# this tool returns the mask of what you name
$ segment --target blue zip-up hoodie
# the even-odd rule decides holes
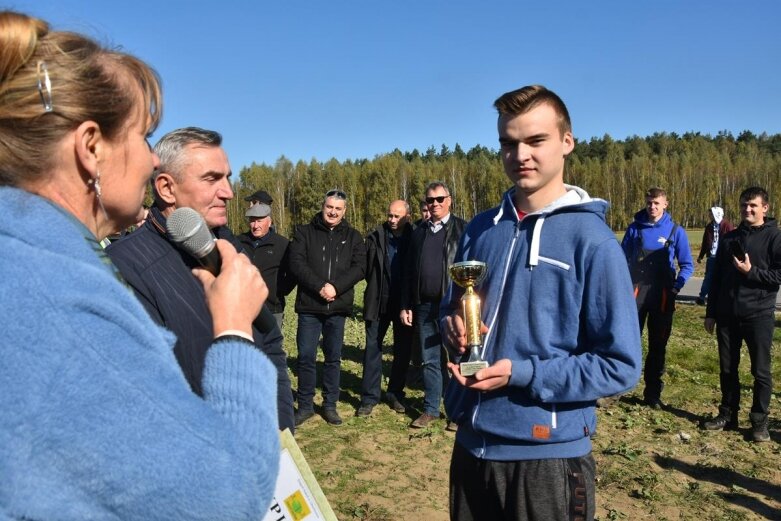
[[[501,206],[476,216],[469,224],[461,240],[457,260],[478,260],[488,263],[488,275],[476,289],[483,302],[482,317],[489,330],[484,339],[483,356],[490,364],[504,358],[512,360],[512,375],[507,387],[484,393],[465,388],[453,379],[447,388],[445,402],[448,415],[459,424],[456,441],[478,458],[506,461],[578,457],[591,452],[590,437],[596,427],[595,399],[631,389],[639,379],[641,358],[639,327],[629,274],[618,241],[605,223],[606,201],[590,198],[585,191],[565,184],[568,192],[554,203],[519,220],[513,204],[513,189],[505,193]],[[451,284],[443,302],[442,317],[456,310],[463,290]]]
[[[636,261],[643,248],[647,250],[657,250],[663,247],[670,236],[675,223],[667,212],[663,214],[662,218],[656,223],[650,221],[647,213],[644,208],[635,214],[633,223],[628,227],[621,244],[627,262],[631,267]],[[675,279],[673,287],[678,290],[682,288],[694,271],[694,266],[686,231],[679,225],[673,235],[669,255],[670,280]],[[678,263],[679,270],[676,278],[675,259]]]

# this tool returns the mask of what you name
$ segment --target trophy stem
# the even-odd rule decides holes
[[[462,299],[462,309],[465,325],[467,329],[466,333],[468,346],[482,346],[482,339],[480,330],[481,320],[481,302],[479,297],[474,291],[472,287],[468,286]]]

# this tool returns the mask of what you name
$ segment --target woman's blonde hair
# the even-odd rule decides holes
[[[119,137],[135,114],[140,100],[149,119],[147,132],[153,132],[162,117],[162,95],[160,78],[152,68],[134,56],[104,47],[87,37],[71,32],[51,31],[45,21],[11,11],[0,11],[0,185],[14,185],[39,179],[51,168],[55,148],[67,133],[86,121],[96,121],[107,140]],[[142,98],[138,99],[136,85],[140,90]]]

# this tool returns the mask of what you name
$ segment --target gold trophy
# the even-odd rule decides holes
[[[462,261],[449,266],[449,274],[454,282],[466,290],[461,300],[463,317],[466,330],[467,344],[469,355],[467,361],[459,363],[462,376],[470,376],[482,369],[488,367],[488,362],[482,359],[479,352],[482,346],[481,323],[481,303],[480,298],[474,291],[473,287],[481,282],[487,274],[487,264],[479,261]]]

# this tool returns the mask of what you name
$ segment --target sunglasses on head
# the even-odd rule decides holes
[[[428,197],[425,198],[425,202],[428,204],[432,204],[436,201],[438,203],[443,203],[446,198],[451,197],[448,195],[444,196]]]
[[[341,200],[346,200],[347,196],[345,192],[339,190],[333,189],[335,190],[331,190],[326,193],[326,197],[334,197]]]

